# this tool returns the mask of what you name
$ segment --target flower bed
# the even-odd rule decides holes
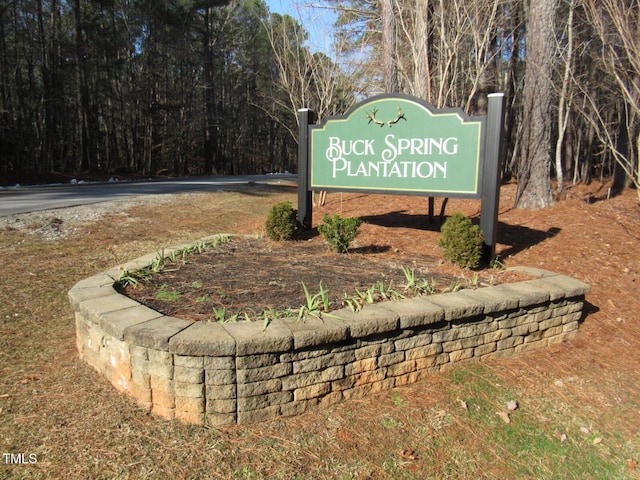
[[[150,264],[154,257],[149,255],[81,281],[70,290],[69,297],[76,314],[77,347],[81,358],[105,376],[118,390],[135,398],[154,414],[191,423],[220,425],[252,423],[300,413],[377,391],[417,382],[456,363],[513,355],[528,349],[543,347],[574,338],[581,320],[584,297],[591,287],[575,279],[543,270],[526,268],[533,279],[516,283],[369,305],[356,314],[346,308],[332,313],[340,318],[275,319],[266,329],[262,322],[216,323],[190,321],[163,315],[117,292],[114,288],[121,268],[132,272]]]

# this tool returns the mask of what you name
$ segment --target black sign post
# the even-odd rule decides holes
[[[310,176],[309,171],[310,162],[309,159],[309,126],[315,123],[315,112],[309,109],[302,109],[298,110],[299,128],[298,165],[298,208],[297,219],[304,229],[312,229],[312,197],[313,193],[309,185]]]
[[[485,150],[481,194],[481,205],[480,226],[484,239],[484,247],[481,259],[487,263],[494,259],[497,240],[497,234],[500,188],[500,180],[503,162],[504,114],[504,93],[495,93],[488,96],[488,103],[485,142]]]

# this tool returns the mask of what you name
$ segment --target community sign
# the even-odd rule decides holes
[[[311,189],[348,191],[357,190],[393,192],[397,193],[476,197],[480,190],[484,117],[468,117],[459,109],[436,110],[418,99],[397,95],[374,97],[358,105],[342,117],[330,117],[321,124],[310,126],[310,185]]]
[[[500,93],[488,94],[487,115],[471,117],[459,109],[437,109],[420,99],[406,95],[383,95],[372,97],[356,105],[343,116],[329,117],[316,125],[313,110],[299,109],[298,221],[305,228],[311,228],[313,207],[312,191],[353,191],[375,193],[472,198],[482,200],[480,225],[485,241],[484,257],[491,258],[495,252],[501,166],[503,162],[504,108],[504,95]]]

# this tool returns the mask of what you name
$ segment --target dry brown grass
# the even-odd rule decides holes
[[[0,463],[0,478],[128,479],[271,478],[294,479],[475,478],[639,478],[634,465],[640,458],[640,412],[638,372],[640,362],[637,290],[640,270],[640,213],[632,192],[622,198],[588,205],[581,201],[584,191],[542,213],[501,209],[501,237],[510,240],[500,247],[508,265],[524,264],[557,270],[593,284],[588,315],[575,341],[512,359],[459,367],[421,383],[349,401],[325,410],[256,425],[219,429],[189,426],[149,416],[76,357],[73,313],[67,302],[67,291],[75,282],[118,263],[159,249],[222,232],[259,233],[269,207],[284,199],[296,200],[293,188],[254,187],[235,192],[179,195],[160,201],[145,201],[122,210],[115,201],[113,212],[69,229],[71,221],[51,222],[63,212],[23,218],[27,228],[0,227],[4,269],[0,291],[0,453],[36,453],[38,462],[29,466]],[[425,252],[433,255],[436,232],[402,226],[390,228],[381,212],[401,212],[407,222],[425,206],[400,197],[385,205],[353,195],[344,197],[343,215],[369,215],[361,241],[381,239],[402,250],[420,244]],[[497,415],[511,399],[519,402],[508,425]],[[478,208],[474,204],[452,201],[451,209],[472,215]],[[338,195],[330,195],[325,210],[341,212]],[[51,240],[42,233],[49,227],[67,235]],[[560,231],[527,240],[525,233],[550,232],[553,227]],[[508,205],[513,188],[506,186],[503,205]]]

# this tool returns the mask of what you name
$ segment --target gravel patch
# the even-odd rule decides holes
[[[47,241],[58,241],[75,235],[80,227],[99,220],[108,215],[121,215],[128,216],[126,211],[131,208],[146,205],[161,205],[169,203],[175,198],[171,195],[147,195],[142,196],[64,208],[5,216],[0,218],[0,230],[9,230],[25,232]],[[197,194],[179,194],[183,195],[199,195]]]

